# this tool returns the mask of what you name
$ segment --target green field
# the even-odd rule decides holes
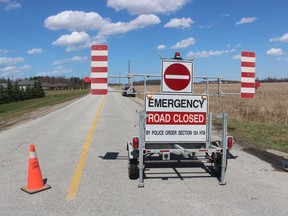
[[[44,107],[48,107],[75,99],[81,97],[90,93],[90,90],[60,90],[56,91],[46,91],[45,94],[46,95],[44,98],[40,98],[22,101],[5,104],[0,105],[0,122],[7,121],[17,118],[27,113],[30,113]]]
[[[233,136],[236,142],[246,147],[250,147],[255,148],[261,150],[269,149],[273,149],[284,152],[288,153],[288,125],[262,123],[249,121],[241,121],[229,118],[228,125],[228,134]],[[222,126],[219,119],[213,118],[214,126],[217,130],[221,130]]]

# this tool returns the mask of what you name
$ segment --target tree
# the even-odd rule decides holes
[[[0,87],[0,104],[8,103],[7,102],[7,92],[5,88],[4,90],[4,88],[1,84]]]
[[[14,102],[16,102],[20,100],[21,98],[20,93],[20,89],[19,85],[17,81],[16,80],[13,86],[13,89],[12,96],[13,94],[12,98]]]
[[[7,98],[6,103],[14,102],[13,101],[13,87],[12,83],[10,79],[8,79],[7,86]]]
[[[32,99],[33,97],[33,92],[31,87],[29,86],[27,86],[25,92],[25,100]]]
[[[45,97],[45,93],[40,82],[39,81],[35,81],[34,84],[32,91],[33,98],[40,98]]]

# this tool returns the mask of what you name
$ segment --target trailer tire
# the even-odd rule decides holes
[[[129,159],[128,168],[128,174],[130,179],[133,180],[138,179],[139,177],[139,172],[138,163],[137,159]]]
[[[221,177],[221,173],[222,165],[221,167],[222,158],[222,154],[218,153],[214,154],[212,156],[214,159],[214,164],[213,162],[215,176],[219,178]],[[227,164],[228,166],[227,161],[228,163],[227,159],[227,155],[226,158],[226,164],[225,173],[227,169]]]

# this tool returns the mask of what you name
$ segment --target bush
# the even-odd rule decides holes
[[[45,93],[40,82],[39,81],[35,81],[33,87],[27,86],[26,89],[20,88],[18,83],[17,81],[13,84],[11,80],[9,78],[7,81],[7,88],[5,88],[2,86],[0,86],[0,104],[3,104],[12,102],[16,102],[22,100],[26,100],[36,98],[40,98],[45,97]]]

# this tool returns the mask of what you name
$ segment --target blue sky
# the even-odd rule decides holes
[[[37,0],[0,0],[0,77],[21,78],[36,76],[48,76],[81,77],[90,76],[90,48],[92,44],[109,44],[109,75],[127,74],[129,59],[131,72],[137,74],[161,74],[161,63],[158,53],[164,57],[172,57],[177,50],[185,58],[195,58],[194,65],[194,75],[199,76],[219,76],[234,79],[240,79],[240,51],[256,51],[256,76],[261,79],[267,77],[288,78],[288,25],[287,0],[143,0]]]

